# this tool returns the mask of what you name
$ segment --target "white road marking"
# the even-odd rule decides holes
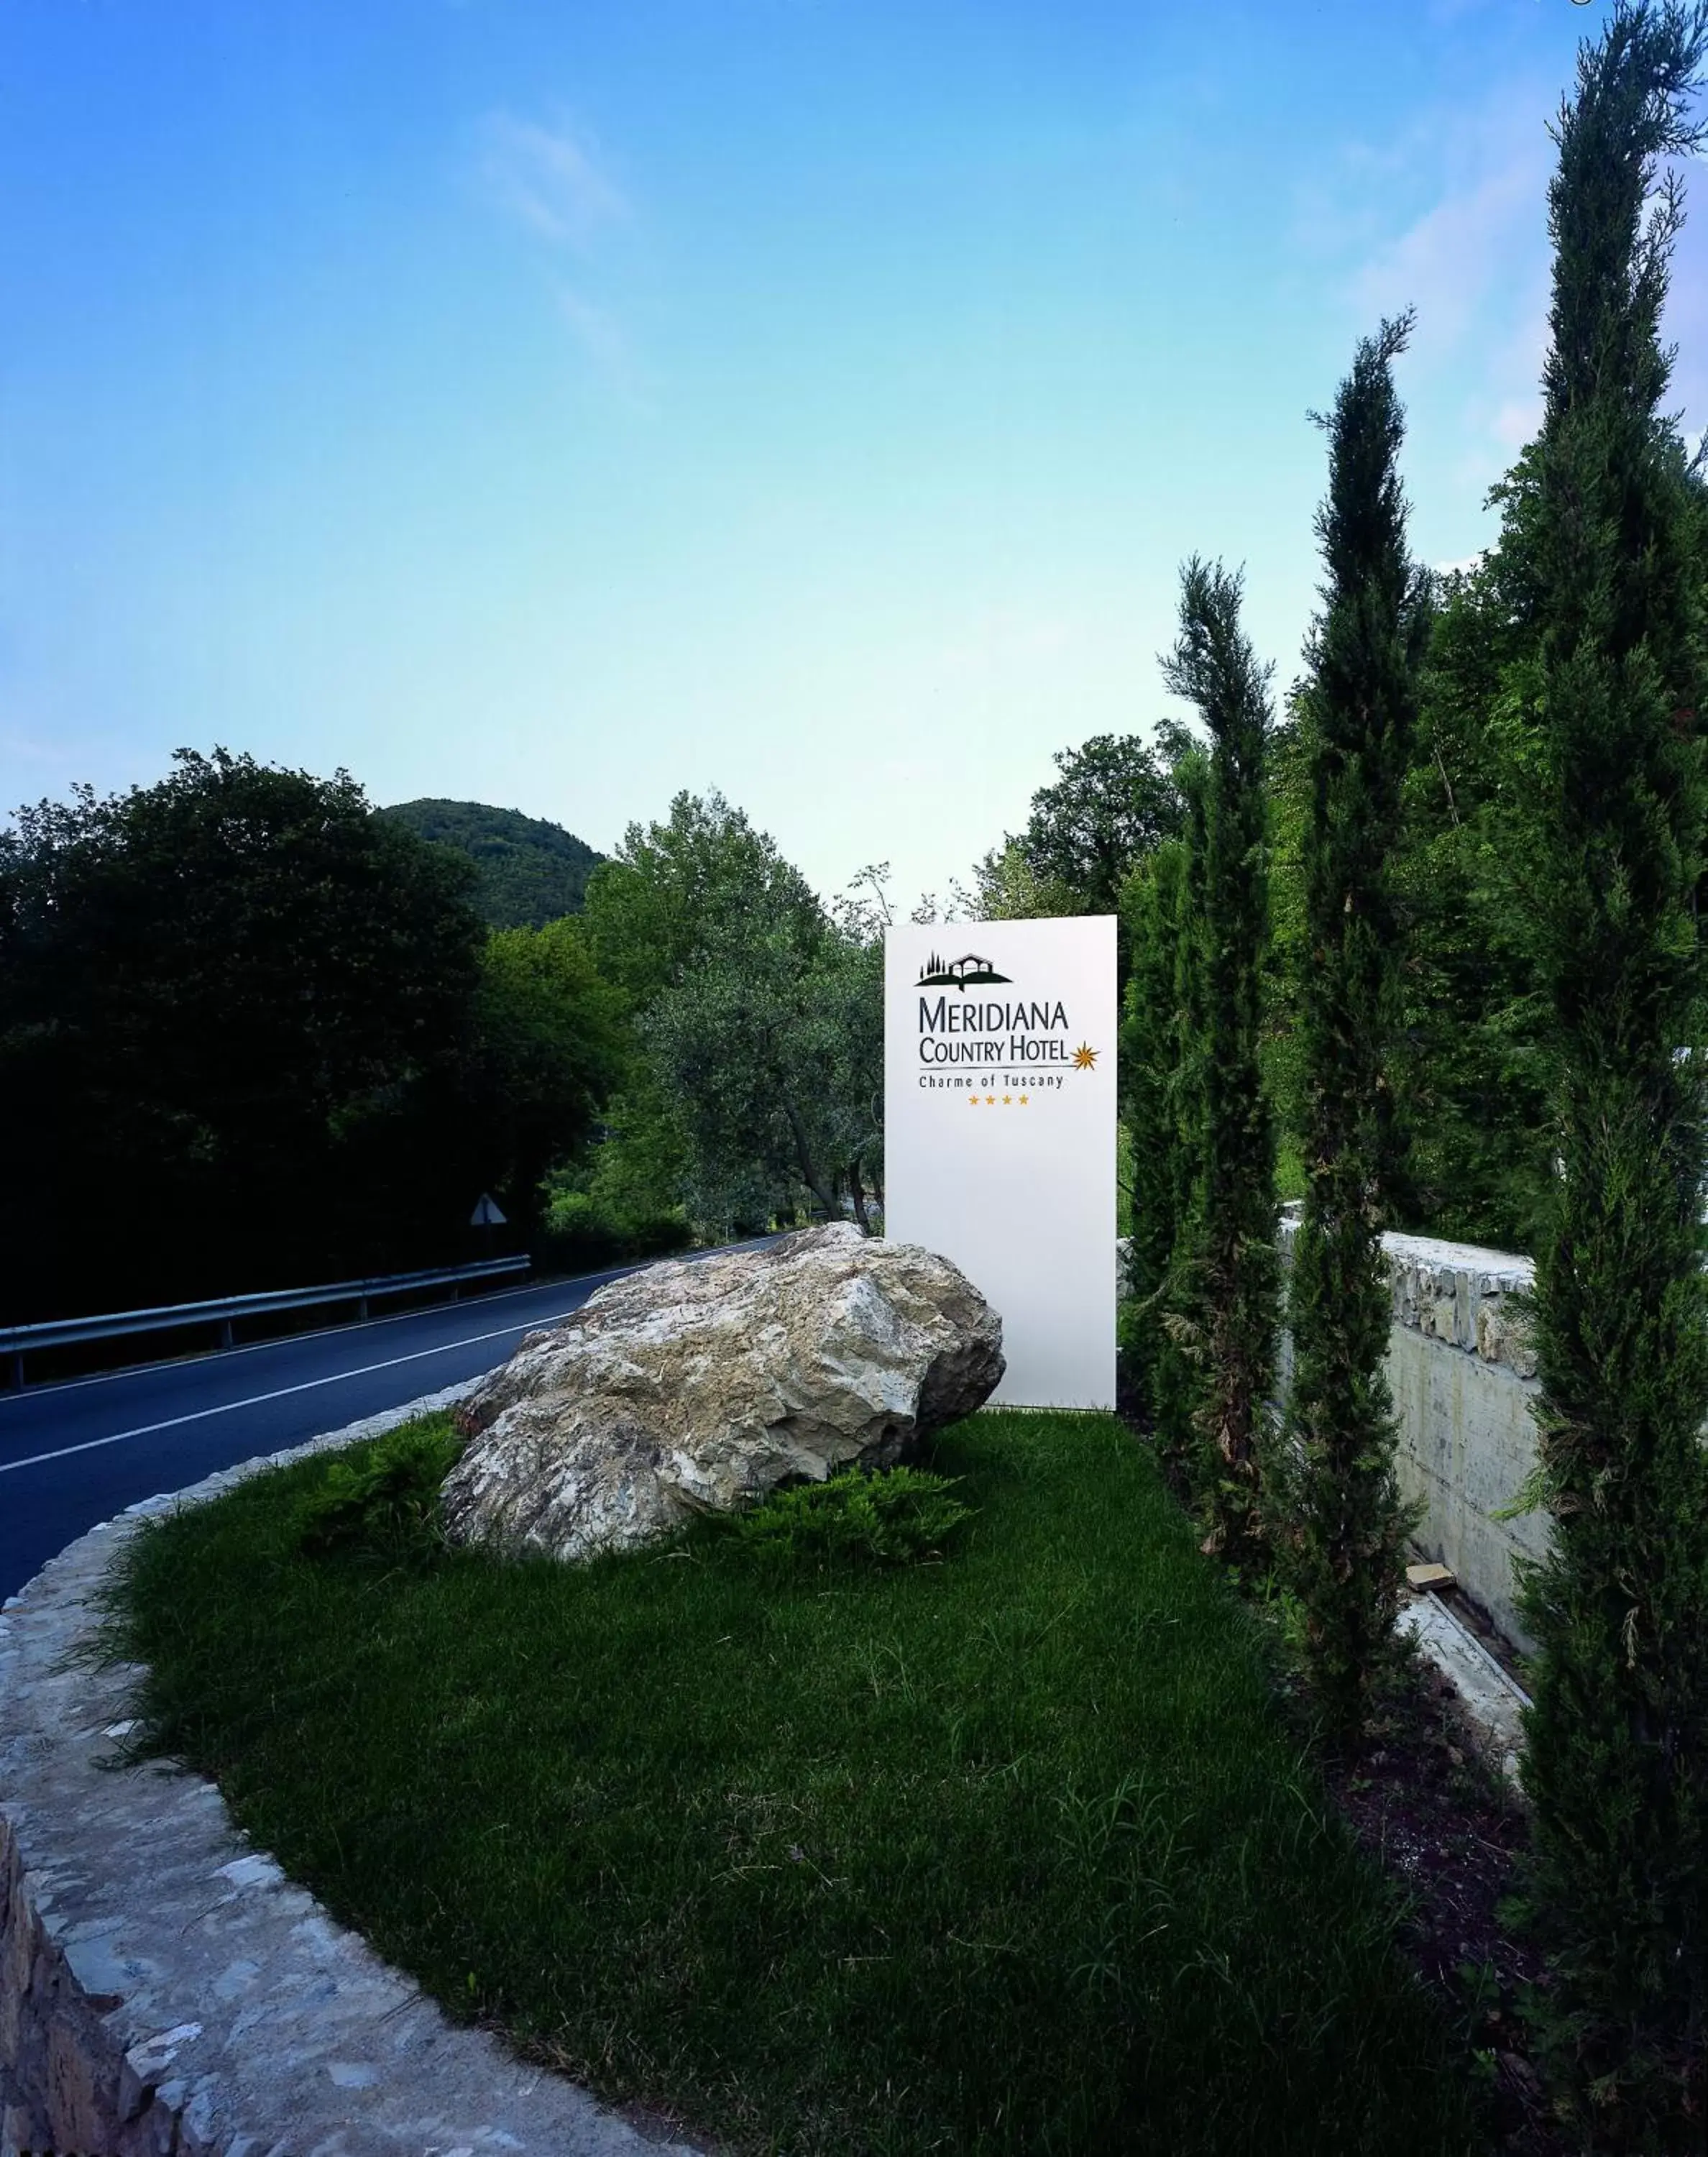
[[[356,1377],[389,1368],[542,1326],[549,1326],[574,1313],[566,1311],[530,1320],[523,1327],[510,1326],[358,1368],[335,1372],[255,1396],[152,1423],[100,1438],[0,1465],[0,1473],[7,1473],[214,1416],[232,1412]]]

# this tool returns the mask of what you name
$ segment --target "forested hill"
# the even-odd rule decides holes
[[[474,861],[481,874],[473,902],[491,928],[537,927],[582,909],[589,874],[604,857],[558,824],[480,803],[423,798],[383,808],[375,812],[409,828],[422,837],[454,846]]]

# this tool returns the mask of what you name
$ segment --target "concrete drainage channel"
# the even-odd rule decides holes
[[[651,2139],[561,2077],[519,2064],[491,2035],[453,2026],[413,1982],[390,1968],[238,1835],[212,1784],[155,1762],[117,1771],[97,1764],[126,1732],[134,1665],[92,1669],[78,1660],[100,1622],[94,1597],[112,1555],[143,1515],[214,1496],[245,1476],[363,1438],[462,1397],[465,1384],[147,1502],[80,1538],[44,1568],[0,1614],[0,2157],[44,2150],[62,2157],[480,2157],[502,2151],[544,2157],[702,2157],[687,2144]]]
[[[1399,1623],[1414,1636],[1422,1653],[1456,1689],[1461,1710],[1481,1756],[1516,1789],[1522,1747],[1522,1711],[1531,1704],[1529,1696],[1439,1597],[1426,1590],[1412,1593],[1401,1609]]]
[[[95,1597],[113,1554],[143,1516],[213,1497],[249,1475],[355,1441],[462,1398],[475,1380],[131,1508],[61,1552],[0,1614],[0,2157],[45,2150],[63,2157],[484,2157],[501,2151],[546,2157],[706,2157],[701,2150],[646,2134],[561,2077],[519,2064],[491,2035],[461,2028],[239,1835],[213,1785],[157,1762],[119,1771],[98,1764],[131,1727],[127,1712],[136,1666],[90,1667],[85,1655],[100,1619]],[[1515,1774],[1524,1694],[1443,1603],[1427,1593],[1410,1599],[1402,1618],[1452,1683],[1494,1763]]]

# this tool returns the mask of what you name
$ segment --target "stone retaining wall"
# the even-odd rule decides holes
[[[1502,1521],[1493,1516],[1513,1503],[1537,1458],[1530,1404],[1540,1390],[1526,1331],[1505,1300],[1514,1289],[1533,1285],[1534,1264],[1525,1257],[1440,1239],[1388,1233],[1383,1238],[1394,1308],[1386,1368],[1400,1425],[1397,1475],[1406,1496],[1422,1501],[1425,1513],[1416,1541],[1428,1556],[1449,1566],[1464,1590],[1486,1609],[1504,1634],[1523,1649],[1531,1645],[1517,1612],[1515,1559],[1546,1555],[1548,1516],[1540,1511]],[[1283,1327],[1274,1405],[1278,1409],[1292,1377],[1292,1336]],[[1284,1267],[1289,1268],[1302,1204],[1284,1207],[1280,1232]]]
[[[111,1557],[145,1515],[212,1497],[246,1475],[373,1434],[469,1391],[460,1386],[137,1506],[81,1538],[42,1571],[0,1615],[0,2157],[43,2150],[80,2157],[481,2157],[501,2151],[542,2157],[697,2157],[682,2143],[660,2143],[562,2078],[518,2063],[494,2036],[458,2026],[236,1833],[214,1787],[165,1763],[106,1765],[128,1730],[136,1666],[90,1663],[100,1591]]]
[[[1416,1541],[1428,1556],[1450,1567],[1461,1587],[1519,1647],[1532,1645],[1518,1617],[1515,1559],[1545,1556],[1548,1521],[1540,1511],[1502,1522],[1493,1516],[1513,1503],[1536,1461],[1535,1429],[1528,1406],[1539,1391],[1526,1331],[1505,1300],[1513,1290],[1533,1284],[1533,1264],[1525,1257],[1441,1239],[1390,1233],[1381,1239],[1389,1269],[1393,1312],[1386,1367],[1400,1427],[1397,1466],[1402,1489],[1426,1509]],[[1280,1414],[1292,1374],[1292,1335],[1283,1326],[1272,1411]],[[1279,1231],[1284,1280],[1289,1276],[1302,1201],[1284,1207]],[[1117,1254],[1121,1293],[1126,1294],[1124,1239]]]

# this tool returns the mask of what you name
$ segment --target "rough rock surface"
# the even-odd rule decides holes
[[[850,1224],[831,1224],[759,1248],[655,1266],[603,1288],[561,1326],[526,1336],[512,1360],[469,1395],[459,1415],[473,1440],[444,1487],[445,1521],[453,1539],[574,1560],[656,1540],[700,1511],[738,1510],[790,1478],[820,1480],[849,1465],[885,1466],[910,1457],[927,1435],[980,1406],[1004,1371],[1000,1318],[952,1263],[918,1246],[866,1238]]]

